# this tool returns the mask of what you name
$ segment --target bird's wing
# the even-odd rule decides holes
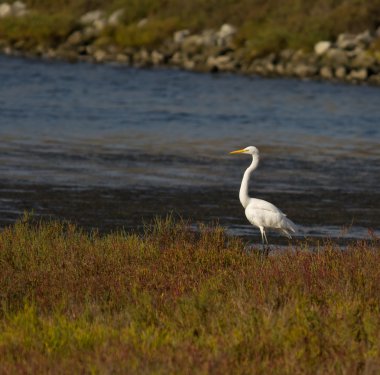
[[[296,228],[295,224],[289,219],[286,216],[282,211],[272,204],[266,201],[258,199],[253,198],[248,205],[245,211],[246,216],[249,221],[254,225],[259,227],[279,229],[288,236],[290,236],[289,232],[295,232]]]
[[[251,198],[248,207],[249,205],[251,209],[258,210],[270,211],[270,212],[286,216],[283,212],[274,205],[271,203],[264,200],[253,198]]]

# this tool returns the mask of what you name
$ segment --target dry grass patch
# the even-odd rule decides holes
[[[226,236],[222,228],[200,226],[200,231],[194,234],[185,223],[166,219],[158,220],[141,235],[120,232],[107,235],[88,234],[70,224],[55,222],[34,224],[26,218],[0,233],[0,341],[0,373],[70,373],[74,372],[97,373],[229,373],[296,374],[377,373],[380,368],[380,248],[378,241],[353,243],[344,251],[330,241],[313,252],[303,243],[299,250],[290,249],[266,258],[255,251],[247,253],[239,239]]]

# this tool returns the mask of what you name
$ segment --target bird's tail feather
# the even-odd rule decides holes
[[[286,231],[290,231],[294,233],[296,233],[297,229],[296,225],[289,219],[286,217],[284,217],[284,221],[283,219],[285,225],[284,226]]]
[[[295,224],[289,219],[285,216],[283,216],[282,220],[281,225],[277,230],[288,238],[291,239],[292,239],[291,233],[296,233],[297,228]]]
[[[282,229],[280,230],[282,234],[284,234],[287,238],[292,239],[292,237],[289,232],[285,229]]]

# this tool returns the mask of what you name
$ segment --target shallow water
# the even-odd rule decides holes
[[[247,224],[237,196],[242,174],[250,161],[247,156],[229,156],[228,151],[254,144],[261,150],[261,162],[251,181],[252,195],[272,201],[300,226],[300,236],[346,238],[368,238],[368,228],[377,231],[380,226],[380,150],[380,89],[373,87],[300,81],[287,79],[262,79],[231,75],[210,75],[163,69],[140,70],[111,65],[72,64],[0,57],[0,194],[1,226],[13,222],[26,208],[38,215],[67,218],[88,227],[110,230],[124,226],[128,229],[136,229],[157,214],[162,215],[173,211],[195,223],[217,221],[226,226],[231,233],[257,238],[257,232]]]

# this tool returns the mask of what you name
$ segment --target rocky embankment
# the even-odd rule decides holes
[[[125,10],[120,9],[108,15],[103,10],[95,10],[82,15],[78,21],[74,30],[63,42],[53,48],[52,46],[38,45],[31,49],[24,48],[23,40],[14,41],[0,40],[0,47],[5,54],[24,54],[35,55],[50,59],[66,59],[72,61],[112,62],[139,67],[160,66],[174,66],[189,70],[215,72],[234,72],[264,76],[275,76],[298,77],[304,79],[315,79],[336,80],[357,83],[365,82],[380,85],[380,27],[376,32],[364,31],[358,34],[344,33],[339,35],[336,40],[317,42],[312,52],[288,49],[262,56],[247,45],[236,44],[237,27],[226,23],[217,30],[208,29],[196,34],[188,30],[179,30],[155,48],[142,47],[124,48],[112,43],[101,43],[104,38],[104,30],[119,26],[122,21]],[[31,11],[20,0],[12,4],[4,3],[0,4],[0,22],[7,17],[23,17]],[[143,30],[151,20],[143,19],[136,25]]]

